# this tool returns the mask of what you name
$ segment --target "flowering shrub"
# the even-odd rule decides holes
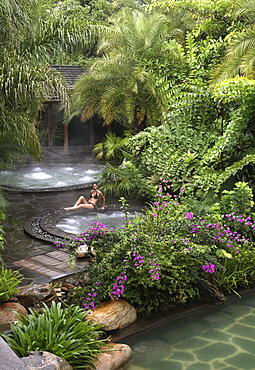
[[[106,299],[116,300],[122,297],[131,303],[140,314],[148,314],[155,311],[167,309],[171,306],[185,303],[189,300],[198,298],[200,293],[196,283],[198,279],[208,280],[224,291],[234,291],[238,288],[252,286],[255,282],[255,258],[252,239],[248,237],[255,228],[255,223],[250,216],[225,215],[220,219],[213,214],[209,214],[203,218],[198,216],[188,208],[183,187],[179,195],[169,193],[169,185],[166,179],[164,185],[160,186],[152,205],[146,211],[144,217],[138,217],[126,223],[124,227],[116,232],[96,223],[86,233],[87,241],[93,245],[97,251],[96,260],[92,261],[89,273],[89,284],[78,288],[74,298],[84,305],[84,309],[93,309],[95,305]],[[236,223],[247,228],[243,234],[235,229]]]
[[[116,277],[116,281],[118,281],[113,284],[111,295],[110,298],[114,300],[117,300],[123,295],[125,288],[124,284],[127,279],[127,276],[122,271],[121,276]]]
[[[108,226],[98,221],[93,222],[95,223],[90,224],[88,229],[84,232],[80,234],[73,237],[70,243],[70,246],[75,249],[79,246],[83,244],[86,244],[91,246],[93,243],[93,241],[104,238],[106,234],[115,232],[113,228],[108,228]]]

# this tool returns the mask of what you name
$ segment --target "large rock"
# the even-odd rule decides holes
[[[21,358],[22,363],[26,366],[26,369],[31,370],[72,370],[72,368],[68,362],[66,360],[46,351],[33,351],[29,352],[27,357],[25,357]]]
[[[6,331],[10,329],[10,323],[18,320],[18,316],[19,314],[26,315],[27,311],[25,307],[24,308],[21,304],[14,302],[7,302],[0,305],[0,333],[2,330],[2,332]]]
[[[94,323],[98,323],[102,325],[102,330],[106,331],[110,331],[118,329],[122,329],[127,326],[134,322],[137,318],[137,316],[135,308],[123,299],[115,301],[106,301],[101,304],[92,312],[87,315],[87,318]]]
[[[3,339],[4,338],[0,337],[0,370],[26,370],[26,367],[25,367],[20,359],[12,350]]]
[[[41,306],[41,302],[54,295],[54,290],[51,284],[48,283],[44,284],[32,284],[22,287],[19,288],[19,292],[15,295],[20,303],[24,306],[28,308],[29,307],[36,307]]]
[[[95,362],[94,361],[95,370],[122,370],[126,369],[132,357],[132,350],[128,345],[124,344],[111,343],[110,347],[106,347],[102,349],[107,349],[107,352],[103,353],[100,354]]]

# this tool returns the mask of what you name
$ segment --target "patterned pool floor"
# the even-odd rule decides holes
[[[246,294],[241,298],[236,297],[220,307],[213,307],[177,318],[147,331],[135,337],[123,341],[131,346],[133,350],[133,358],[128,370],[224,370],[255,370],[255,292],[251,292]]]

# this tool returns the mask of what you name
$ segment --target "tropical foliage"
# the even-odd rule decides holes
[[[243,77],[239,77],[215,85],[214,89],[206,89],[202,86],[199,88],[194,86],[192,90],[182,93],[165,114],[163,124],[158,127],[151,127],[129,139],[127,143],[127,148],[131,155],[130,161],[139,174],[141,183],[151,182],[152,185],[157,184],[159,177],[170,179],[173,190],[177,191],[182,186],[188,186],[194,190],[199,200],[206,198],[206,195],[213,194],[215,199],[222,190],[232,188],[236,181],[247,181],[253,189],[254,172],[253,168],[254,158],[254,132],[253,128],[254,112],[254,81]],[[118,185],[117,178],[122,178],[126,161],[119,167],[104,171],[102,175],[102,185],[107,192],[112,188],[115,192]],[[131,191],[125,193],[131,195],[135,192],[135,182],[130,178],[132,185]],[[128,189],[128,184],[126,180],[124,189]],[[115,183],[113,183],[113,172],[115,177]]]
[[[194,214],[190,197],[183,187],[179,196],[170,196],[170,183],[166,180],[162,180],[154,201],[145,211],[144,215],[131,220],[127,213],[121,229],[114,230],[99,222],[95,222],[83,235],[75,237],[74,248],[85,242],[96,249],[97,258],[92,260],[89,272],[90,280],[85,284],[81,284],[75,289],[73,301],[86,309],[91,310],[99,303],[107,299],[117,300],[122,297],[135,306],[140,315],[148,314],[152,312],[165,310],[172,306],[179,305],[201,297],[200,282],[211,283],[217,288],[224,292],[235,291],[243,287],[247,288],[252,286],[255,282],[254,265],[254,225],[253,216],[247,213],[239,214],[243,207],[237,208],[233,212],[233,208],[242,195],[244,208],[252,206],[251,200],[252,196],[251,189],[244,183],[237,184],[234,192],[225,193],[223,201],[213,207],[202,215]],[[218,297],[210,297],[216,301]]]
[[[239,75],[254,78],[254,46],[253,48],[255,33],[255,28],[254,5],[252,1],[243,0],[235,2],[234,11],[233,18],[239,20],[240,26],[234,31],[227,36],[227,47],[226,56],[219,67],[214,74],[214,79],[221,80]]]
[[[75,112],[79,113],[84,121],[97,114],[103,117],[106,126],[114,120],[118,121],[125,127],[137,132],[147,126],[159,124],[162,112],[166,106],[165,93],[166,87],[175,85],[184,65],[184,54],[181,46],[174,41],[168,39],[170,25],[166,17],[157,13],[149,14],[139,11],[131,11],[124,10],[111,20],[112,26],[101,30],[101,36],[98,51],[100,55],[93,64],[88,74],[81,77],[76,85],[74,98]]]
[[[1,190],[0,192],[0,251],[4,249],[5,242],[4,235],[4,229],[2,225],[5,219],[5,216],[6,202],[3,196]],[[3,262],[0,254],[0,268]]]
[[[254,134],[255,102],[254,67],[254,3],[247,0],[234,1],[228,0],[175,0],[136,2],[113,1],[37,0],[30,1],[0,0],[0,62],[0,167],[11,163],[16,152],[29,153],[39,159],[40,153],[35,123],[44,101],[56,94],[68,107],[69,97],[60,76],[50,68],[51,64],[69,62],[91,66],[76,84],[72,102],[72,114],[79,114],[84,121],[98,114],[103,119],[105,125],[120,124],[134,134],[124,139],[110,133],[103,142],[96,145],[94,151],[98,159],[116,159],[123,162],[118,166],[107,165],[101,176],[101,188],[106,192],[139,198],[151,202],[144,215],[131,222],[128,218],[123,229],[115,231],[99,224],[89,229],[83,239],[97,250],[97,259],[90,265],[90,284],[78,287],[73,299],[85,308],[92,308],[104,299],[125,297],[142,314],[148,313],[186,302],[200,296],[199,281],[208,281],[226,292],[251,286],[255,283],[253,246],[254,240]],[[20,340],[30,345],[30,339],[26,336]],[[37,334],[42,330],[31,325],[32,330]],[[53,306],[54,316],[61,308]],[[1,229],[0,247],[3,242]],[[53,345],[52,337],[47,341]]]
[[[104,141],[95,145],[93,149],[93,154],[97,157],[95,158],[99,160],[104,159],[108,161],[111,160],[120,160],[124,159],[125,155],[125,147],[127,143],[128,137],[129,136],[131,136],[130,132],[126,131],[126,137],[120,137],[111,132],[105,135],[105,137]]]
[[[24,1],[9,0],[0,2],[0,18],[1,22],[0,43],[1,47],[0,56],[0,114],[1,118],[0,125],[0,167],[10,164],[16,153],[29,153],[39,160],[40,150],[36,129],[36,122],[38,118],[38,112],[42,109],[43,103],[53,97],[59,98],[66,104],[68,97],[63,79],[57,72],[50,68],[48,64],[54,64],[57,60],[58,55],[62,53],[72,53],[76,50],[84,48],[87,37],[86,36],[85,27],[82,22],[74,19],[59,18],[50,13],[45,17],[43,12],[38,15],[38,8],[42,10],[42,0],[34,0],[28,4]]]
[[[47,351],[67,360],[74,369],[84,369],[87,365],[90,369],[94,359],[100,352],[104,342],[98,337],[103,333],[99,331],[100,326],[92,323],[86,318],[87,312],[77,306],[71,305],[65,309],[61,308],[61,303],[56,304],[53,300],[50,308],[45,305],[41,313],[31,310],[27,316],[20,316],[19,320],[17,324],[11,324],[12,334],[7,335],[3,335],[8,344],[19,357],[25,357],[29,351]]]
[[[17,288],[23,278],[22,277],[17,271],[14,271],[10,269],[6,269],[3,267],[1,267],[0,272],[0,304],[5,301],[6,301],[16,293],[19,292]]]

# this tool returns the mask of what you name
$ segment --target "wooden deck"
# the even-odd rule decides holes
[[[41,275],[54,279],[59,278],[73,274],[79,271],[87,262],[86,260],[80,261],[76,263],[72,269],[68,263],[70,255],[69,253],[63,251],[57,250],[58,251],[53,251],[43,254],[28,258],[17,261],[16,260],[13,264],[19,267],[27,269]]]

